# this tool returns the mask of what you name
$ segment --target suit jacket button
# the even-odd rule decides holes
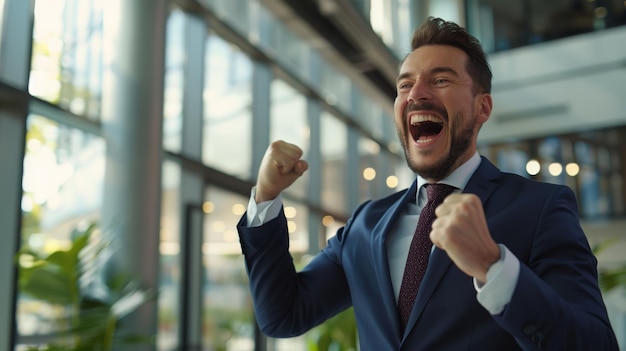
[[[530,336],[536,332],[536,328],[534,324],[527,324],[527,325],[523,327],[523,332],[526,336]]]

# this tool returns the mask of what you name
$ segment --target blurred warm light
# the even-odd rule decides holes
[[[237,241],[238,237],[236,232],[233,230],[228,230],[223,233],[223,238],[225,242],[232,242]]]
[[[47,238],[49,239],[46,239],[42,249],[43,252],[50,253],[61,250],[68,250],[71,244],[69,240],[62,240],[51,238]]]
[[[285,207],[284,208],[284,213],[286,218],[295,218],[297,213],[297,211],[295,207],[291,206],[287,206]]]
[[[226,230],[226,225],[224,221],[218,220],[213,222],[211,227],[213,231],[218,232],[222,232]]]
[[[578,164],[576,163],[568,163],[566,166],[566,173],[570,176],[576,176],[579,174],[580,168]]]
[[[33,196],[27,195],[29,194],[25,194],[22,196],[21,207],[22,211],[26,212],[30,212],[33,210],[34,204],[32,197]]]
[[[335,221],[333,216],[329,215],[327,215],[322,218],[322,223],[325,227],[329,227],[333,225]]]
[[[361,149],[369,154],[376,155],[380,153],[380,145],[376,142],[370,139],[365,139],[360,143],[360,147]]]
[[[540,171],[540,167],[541,169],[540,163],[536,160],[529,160],[526,166],[526,170],[529,175],[537,175]]]
[[[397,177],[392,175],[392,176],[387,177],[386,182],[386,184],[388,187],[393,189],[397,187],[399,183],[399,181]]]
[[[376,172],[374,168],[369,167],[365,169],[364,168],[363,175],[364,179],[368,181],[370,181],[374,180],[376,176]]]
[[[399,142],[393,141],[394,142],[390,142],[387,146],[390,152],[391,151],[393,153],[400,153],[402,150],[402,148]]]
[[[554,162],[556,163],[551,163],[548,168],[549,173],[553,176],[557,176],[561,175],[563,170],[563,166],[559,163]]]
[[[237,216],[240,216],[244,214],[246,210],[246,206],[245,206],[242,204],[234,204],[232,207],[232,213]]]
[[[45,244],[45,235],[41,233],[32,233],[28,239],[28,246],[35,251],[41,251]]]
[[[214,205],[212,202],[207,201],[202,204],[202,211],[207,214],[211,213],[215,210]]]
[[[596,18],[602,18],[606,17],[608,12],[606,8],[601,6],[594,9],[594,11]]]
[[[332,106],[336,105],[338,101],[336,95],[329,93],[324,98],[329,105]]]
[[[162,255],[175,255],[179,254],[180,250],[180,245],[176,242],[161,242],[159,246],[159,250]]]
[[[41,141],[35,138],[29,138],[27,142],[26,147],[29,152],[33,152],[37,151],[41,148],[42,144]]]
[[[288,221],[287,226],[288,224],[288,230],[289,234],[291,234],[295,233],[297,226],[295,221]]]

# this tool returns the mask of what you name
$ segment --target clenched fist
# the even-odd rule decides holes
[[[282,191],[288,187],[306,171],[309,167],[307,162],[301,159],[303,152],[298,146],[280,140],[271,143],[265,154],[260,167],[256,185],[256,192],[255,201],[258,203],[271,200],[277,197]]]
[[[481,201],[475,194],[456,193],[448,196],[435,212],[437,219],[433,222],[430,237],[433,244],[445,251],[459,269],[483,283],[486,283],[486,275],[489,267],[499,259],[500,255],[499,247],[490,235]]]

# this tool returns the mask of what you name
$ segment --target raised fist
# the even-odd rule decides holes
[[[287,188],[307,170],[309,166],[307,162],[301,159],[303,152],[298,146],[279,140],[271,143],[266,151],[259,170],[256,186],[256,192],[255,201],[258,203],[271,200],[277,197],[283,190]]]

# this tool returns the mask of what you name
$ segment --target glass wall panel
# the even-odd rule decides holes
[[[240,247],[236,230],[236,225],[246,209],[248,198],[237,195],[215,187],[209,187],[206,192],[207,201],[204,205],[204,226],[203,263],[206,275],[203,288],[204,304],[203,316],[204,321],[203,334],[204,347],[210,350],[231,350],[254,351],[254,320],[252,306],[243,256]]]
[[[384,167],[381,167],[381,178],[379,183],[385,184],[381,187],[384,189],[381,193],[381,196],[391,193],[406,187],[406,184],[401,184],[400,181],[402,178],[402,176],[396,172],[399,169],[398,164],[399,163],[398,158],[393,155],[389,152],[387,150],[383,149],[380,156],[380,161]]]
[[[163,165],[162,182],[160,242],[159,248],[160,254],[160,270],[158,311],[159,323],[158,321],[157,349],[163,351],[175,350],[178,345],[178,328],[180,324],[179,296],[181,280],[180,233],[181,224],[180,203],[181,169],[176,163],[165,161]]]
[[[0,38],[2,38],[3,30],[4,26],[4,22],[5,4],[5,0],[0,0]],[[0,47],[1,49],[1,45]]]
[[[208,165],[230,174],[246,179],[251,178],[252,122],[251,104],[252,100],[252,61],[236,47],[215,35],[210,35],[207,40],[206,61],[206,87],[203,95],[205,107],[204,120],[203,161]]]
[[[33,95],[60,106],[76,114],[95,119],[99,118],[102,83],[102,0],[40,0],[35,2],[32,63],[29,84],[29,92]]]
[[[352,113],[352,104],[351,95],[352,83],[347,77],[331,65],[327,64],[320,67],[321,71],[320,94],[326,101],[329,104],[336,107],[344,113]]]
[[[92,224],[97,225],[96,232],[111,229],[102,226],[99,222],[104,187],[105,143],[102,138],[65,125],[58,124],[42,116],[30,115],[27,121],[26,153],[24,163],[22,210],[22,237],[23,249],[31,250],[39,255],[46,256],[56,251],[70,249],[75,233],[84,231]],[[28,345],[51,340],[37,336],[53,334],[67,327],[66,321],[72,314],[71,305],[62,302],[54,303],[47,302],[57,290],[45,285],[38,287],[31,285],[20,285],[18,292],[17,312],[16,319],[19,345]],[[31,255],[21,255],[20,261],[27,266]],[[71,290],[69,276],[63,276],[68,278],[68,285],[57,288]],[[19,279],[27,279],[25,275]]]
[[[365,137],[361,137],[359,141],[359,194],[359,204],[367,200],[379,197],[381,194],[379,185],[379,179],[381,171],[379,163],[380,153],[380,146],[374,141]]]
[[[398,178],[398,189],[408,188],[416,178],[416,174],[408,167],[404,153],[402,153],[402,157],[396,159],[392,164],[395,168],[395,174]]]
[[[322,204],[323,208],[340,213],[345,213],[348,211],[347,206],[346,181],[347,183],[347,126],[334,116],[327,112],[323,112],[321,116],[321,148],[322,166]]]
[[[519,144],[512,144],[504,146],[495,150],[496,156],[495,160],[502,171],[513,173],[523,176],[528,177],[526,169],[530,157],[529,146],[528,144],[521,143]]]
[[[362,92],[357,90],[355,93],[356,107],[356,116],[359,120],[359,124],[363,126],[366,130],[372,134],[374,138],[381,139],[384,137],[383,121],[382,106],[376,101],[366,95]]]
[[[620,216],[624,216],[624,179],[623,174],[624,154],[619,139],[626,137],[626,127],[615,127],[609,129],[559,135],[509,143],[497,144],[481,147],[481,153],[492,159],[501,170],[546,182],[569,186],[575,192],[579,205],[580,216],[587,220]]]
[[[165,76],[164,81],[164,114],[163,137],[163,147],[168,150],[174,152],[180,151],[182,145],[181,136],[183,117],[184,68],[186,56],[184,44],[184,28],[186,17],[182,11],[174,9],[169,15],[167,24]]]
[[[271,90],[270,117],[270,140],[281,140],[298,145],[303,151],[305,160],[310,147],[310,131],[306,111],[306,98],[301,94],[283,81],[277,79],[272,81]],[[302,197],[306,196],[309,172],[305,172],[303,176],[294,183],[286,192]]]
[[[528,0],[469,0],[467,4],[468,26],[471,32],[478,36],[487,51],[501,51],[532,44],[600,30],[626,24],[626,7],[623,0],[610,0],[594,1],[576,0],[556,1]]]
[[[210,8],[222,19],[237,30],[241,34],[246,35],[250,29],[250,25],[256,22],[251,20],[251,5],[257,1],[255,0],[230,0],[226,1],[220,0],[200,0],[199,2],[206,4]]]
[[[306,80],[308,71],[307,71],[310,48],[307,42],[299,37],[282,24],[274,19],[271,23],[271,37],[265,48],[277,60],[291,73],[301,79]]]

